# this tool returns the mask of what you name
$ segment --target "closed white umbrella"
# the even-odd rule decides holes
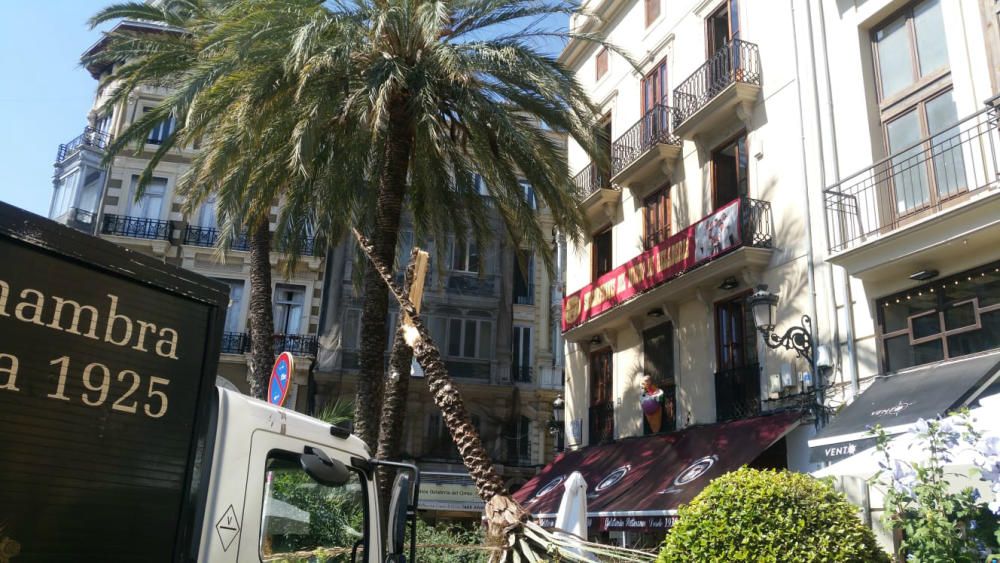
[[[561,536],[570,541],[577,539],[587,541],[587,483],[580,472],[574,471],[569,476],[564,483],[564,490],[556,517],[554,534]],[[568,548],[579,556],[597,561],[593,555],[578,548]]]

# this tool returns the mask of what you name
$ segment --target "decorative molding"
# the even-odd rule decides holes
[[[736,115],[748,130],[751,129],[752,115],[754,102],[746,100],[741,100],[735,108]]]

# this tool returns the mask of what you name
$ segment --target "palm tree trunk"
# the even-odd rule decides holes
[[[486,518],[488,539],[496,546],[512,531],[519,528],[528,518],[528,514],[509,494],[484,447],[465,407],[459,391],[450,378],[442,358],[419,314],[407,297],[395,284],[385,264],[374,253],[374,248],[355,230],[359,244],[368,256],[370,264],[379,274],[384,284],[392,290],[403,311],[409,314],[415,330],[404,331],[404,335],[424,373],[434,401],[442,413],[442,417],[457,448],[465,466],[475,483],[479,496],[486,504],[484,514]]]
[[[391,352],[389,377],[386,383],[381,413],[379,438],[376,459],[395,460],[399,455],[407,409],[407,401],[413,352],[403,337],[403,324],[404,314],[401,310]],[[379,466],[377,474],[377,484],[379,496],[381,523],[380,530],[386,530],[389,512],[389,504],[395,471],[385,466]],[[402,291],[408,296],[414,277],[416,249],[415,247],[405,273]]]
[[[359,356],[360,370],[355,406],[354,433],[365,442],[371,451],[376,451],[379,431],[378,418],[384,390],[385,368],[384,353],[387,343],[386,326],[388,302],[388,292],[378,271],[369,262],[364,270],[363,299]],[[413,138],[405,113],[405,101],[399,100],[391,105],[388,140],[376,204],[374,225],[371,234],[374,255],[384,264],[392,264],[396,248]]]
[[[272,292],[271,287],[270,240],[269,217],[265,215],[250,228],[250,289],[249,320],[251,347],[247,379],[250,387],[250,396],[263,400],[266,392],[267,379],[274,362]]]

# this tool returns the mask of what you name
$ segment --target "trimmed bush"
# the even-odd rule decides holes
[[[690,504],[680,508],[678,520],[667,536],[657,563],[730,561],[779,562],[889,562],[888,557],[877,545],[873,534],[856,515],[857,509],[829,485],[807,475],[785,471],[765,471],[743,468],[712,481]]]

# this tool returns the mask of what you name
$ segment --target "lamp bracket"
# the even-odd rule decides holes
[[[762,329],[760,331],[764,337],[764,341],[767,346],[772,349],[776,349],[782,347],[795,352],[797,357],[805,358],[812,367],[813,363],[813,350],[811,318],[807,315],[803,315],[801,319],[801,326],[794,326],[790,328],[781,337],[775,332]]]

